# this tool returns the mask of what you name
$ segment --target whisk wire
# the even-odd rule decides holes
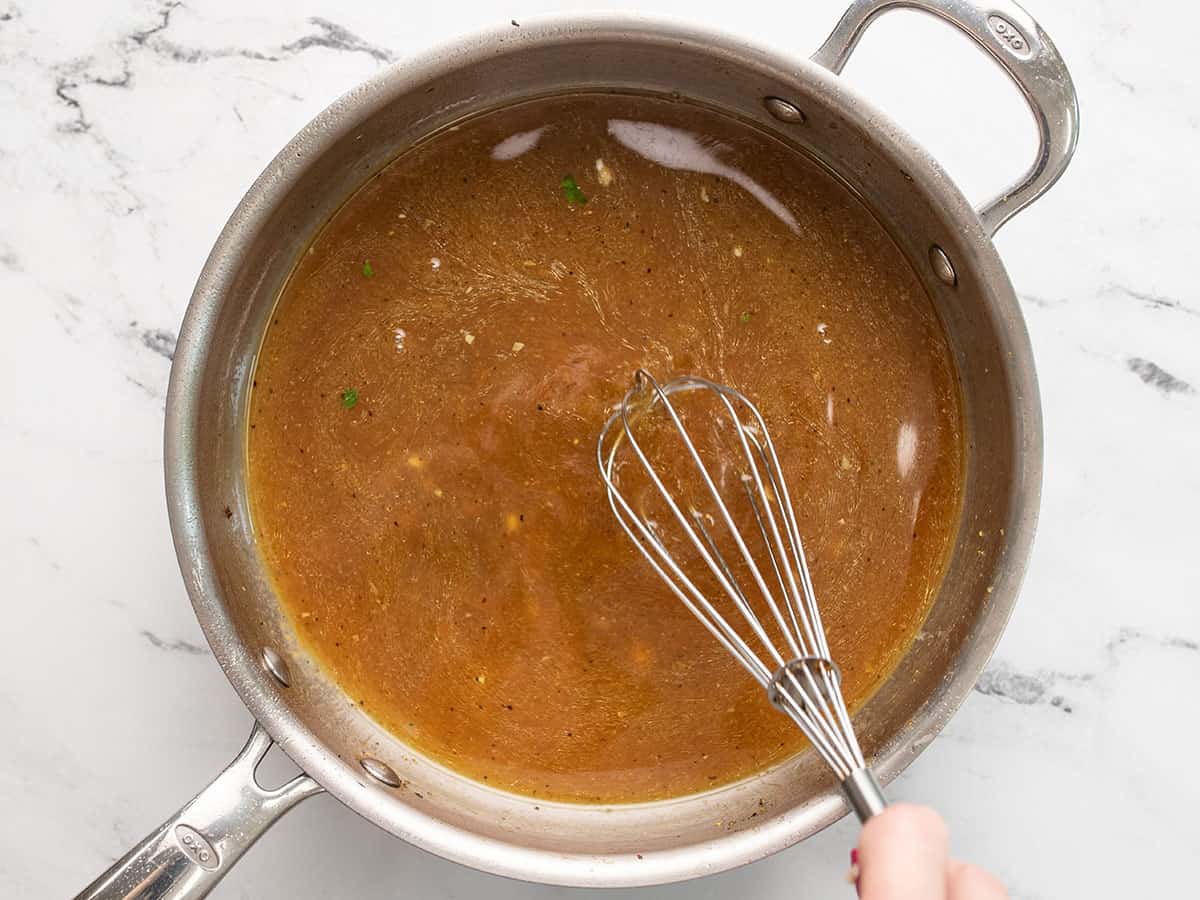
[[[774,646],[762,625],[749,606],[741,602],[743,595],[731,575],[727,576],[728,567],[718,562],[695,527],[696,517],[686,515],[649,460],[635,436],[630,425],[628,403],[622,406],[621,416],[625,429],[624,434],[647,475],[674,516],[692,545],[722,588],[734,601],[746,623],[779,667],[786,660]],[[704,462],[694,444],[689,440],[685,442],[691,459],[697,468],[707,489],[761,590],[770,596],[755,563],[737,529]],[[649,374],[644,373],[645,380],[636,383],[630,394],[640,391],[645,383],[649,383],[677,429],[686,435],[686,430],[668,396]],[[711,615],[719,618],[715,610],[711,610]],[[660,542],[661,552],[667,552]]]
[[[784,566],[790,589],[784,591],[796,630],[801,636],[802,649],[796,648],[796,656],[811,655],[828,659],[829,653],[807,564],[786,485],[779,473],[781,468],[764,421],[756,409],[747,401],[761,429],[766,448],[742,425],[739,432],[753,444],[762,460],[773,491],[780,507],[796,569],[800,574],[800,585],[798,589],[791,566]],[[817,685],[810,669],[805,667],[803,671],[810,688],[818,698],[822,713],[836,720],[846,734],[853,734],[844,702],[830,703],[826,700],[836,692],[840,700],[840,685],[833,684],[829,668],[823,668],[824,691]],[[754,476],[764,503],[766,515],[775,543],[768,539],[761,512],[750,491],[749,500],[772,562],[778,574],[779,569],[774,547],[782,543],[771,505],[767,502],[757,470],[750,456]],[[864,765],[857,740],[838,741],[842,750],[860,766]],[[796,675],[790,671],[789,676],[794,679]],[[796,615],[797,609],[800,614],[798,623]]]
[[[773,592],[769,590],[755,559],[750,552],[723,499],[705,470],[706,481],[713,498],[751,573],[794,656],[804,655],[804,649],[797,641],[795,633],[788,627]],[[736,412],[725,390],[717,390],[717,394],[725,407],[740,443],[756,488],[766,508],[773,532],[778,536],[760,474],[750,449],[747,429]],[[772,643],[765,641],[769,650],[776,658],[780,666],[785,660]],[[655,382],[654,387],[666,406],[671,406],[667,394]],[[685,441],[695,458],[699,455],[684,431]],[[672,408],[672,417],[679,428],[683,427]],[[783,589],[785,603],[789,600],[787,590]],[[769,548],[770,544],[764,531],[763,536]],[[709,388],[721,388],[709,382]],[[748,615],[756,621],[751,610]],[[754,500],[752,495],[750,501],[753,506]]]
[[[696,376],[686,376],[661,385],[645,370],[638,370],[634,384],[601,430],[596,457],[612,511],[620,526],[672,592],[749,674],[768,690],[771,701],[798,725],[822,758],[840,778],[844,794],[863,820],[886,805],[877,782],[868,770],[842,695],[840,672],[832,662],[795,513],[777,453],[761,413],[741,392]],[[750,510],[758,537],[752,550],[718,484],[671,398],[672,394],[706,390],[720,401],[715,425],[724,429],[727,419],[741,454],[736,475]],[[683,443],[683,457],[703,487],[682,505],[665,483],[635,432],[635,424],[654,409],[661,409]],[[673,520],[714,583],[736,611],[740,627],[723,614],[664,541],[665,528]],[[636,510],[619,486],[625,466],[618,453],[627,446],[669,514],[662,522]],[[767,629],[772,621],[783,641],[775,642]],[[763,648],[757,653],[745,635]],[[757,610],[770,610],[762,619]]]
[[[765,686],[770,685],[772,673],[758,658],[746,642],[717,612],[713,606],[682,570],[649,525],[636,515],[620,491],[609,490],[608,494],[610,505],[620,525],[655,571],[687,608],[747,670],[757,680]],[[647,544],[657,552],[658,559],[646,548]]]
[[[771,505],[768,501],[756,472],[755,478],[763,503],[761,507],[754,497],[754,491],[747,490],[748,500],[770,559],[775,570],[792,624],[791,630],[781,625],[790,642],[795,658],[817,652],[817,645],[812,634],[812,625],[805,604],[796,602],[797,586],[786,559],[780,560],[776,553],[776,547],[780,545],[779,531]],[[781,497],[769,467],[768,475],[771,479],[774,496]],[[755,446],[761,451],[761,446],[755,440]],[[771,533],[769,537],[767,527],[769,523]]]
[[[677,512],[680,519],[709,568],[735,600],[740,614],[778,667],[785,662],[785,658],[773,644],[758,618],[748,603],[735,577],[714,543],[710,552],[701,546],[691,525]],[[700,472],[705,487],[750,573],[765,598],[775,617],[783,627],[778,607],[762,576],[757,565],[732,517],[710,472],[692,441],[684,440],[687,451]],[[646,381],[655,393],[655,399],[662,404],[676,428],[686,435],[686,429],[668,395],[650,376],[646,375]],[[723,393],[718,393],[740,438],[744,442],[740,421],[728,399]],[[666,489],[644,454],[639,452],[639,457],[661,492]],[[663,496],[674,509],[679,509],[668,495]],[[699,523],[700,515],[693,515],[693,521]]]
[[[774,645],[713,538],[706,528],[698,510],[688,517],[660,477],[635,436],[631,420],[632,399],[649,385],[654,393],[650,403],[660,403],[682,436],[688,453],[754,581],[763,596],[794,657],[808,655],[811,650],[811,622],[805,604],[799,606],[805,628],[790,627],[732,517],[705,462],[692,441],[666,390],[643,370],[619,410],[624,436],[654,487],[694,547],[778,669],[787,660]],[[771,671],[757,659],[735,629],[731,628],[684,573],[654,531],[652,522],[643,523],[620,493],[610,488],[610,504],[617,499],[629,519],[637,526],[678,580],[684,583],[695,604],[688,604],[694,614],[696,604],[705,610],[704,620],[711,623],[738,647],[737,657],[745,662],[756,661],[747,667],[763,684],[769,684]],[[781,539],[748,437],[749,433],[727,396],[728,389],[702,379],[690,378],[674,383],[681,387],[710,389],[716,393],[732,421],[776,542]],[[797,604],[791,598],[798,589],[788,567],[782,567],[791,583],[785,586],[772,543],[761,523],[762,514],[751,493],[754,509],[792,620],[795,625]],[[777,498],[782,496],[771,468],[766,465]],[[756,438],[754,444],[765,463],[767,458]],[[609,469],[619,445],[615,442],[609,457]],[[600,448],[611,425],[611,420],[604,430]],[[628,534],[626,517],[618,515]],[[758,417],[764,435],[766,424]],[[606,468],[601,454],[601,469]]]
[[[765,448],[752,436],[763,462],[782,513],[787,539],[787,549],[790,553],[800,582],[797,587],[792,566],[784,566],[791,590],[788,595],[794,609],[798,609],[803,627],[801,633],[804,641],[814,655],[828,656],[828,649],[807,564],[787,487],[781,476],[781,467],[765,423],[755,407],[751,405],[766,444]]]

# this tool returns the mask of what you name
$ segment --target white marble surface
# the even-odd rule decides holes
[[[333,98],[385,64],[446,36],[573,3],[408,3],[244,0],[0,0],[0,795],[0,895],[27,898],[70,895],[202,785],[242,743],[250,720],[209,653],[184,595],[167,528],[161,470],[163,400],[175,335],[193,282],[226,215],[274,151]],[[1082,99],[1084,134],[1072,169],[1051,194],[1006,227],[997,241],[1023,302],[1040,370],[1046,421],[1046,479],[1040,531],[1022,600],[987,675],[948,729],[893,787],[893,796],[934,803],[952,823],[954,850],[1001,873],[1016,898],[1179,896],[1196,856],[1200,776],[1190,754],[1200,736],[1200,529],[1200,290],[1195,272],[1200,238],[1200,82],[1194,65],[1197,7],[1165,1],[1028,0],[1070,64]],[[1031,131],[1014,94],[978,54],[938,23],[898,13],[870,32],[846,75],[933,147],[972,197],[982,198],[1016,173],[1031,151]],[[502,881],[421,854],[322,796],[293,811],[230,875],[215,897],[547,898],[579,893]],[[854,831],[846,821],[803,845],[743,870],[685,885],[611,897],[845,897],[841,880]],[[710,23],[799,54],[815,47],[842,9],[838,0],[794,4],[661,0],[640,7]]]

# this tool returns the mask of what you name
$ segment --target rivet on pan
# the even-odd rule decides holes
[[[771,96],[764,99],[763,103],[766,109],[778,120],[789,123],[802,123],[806,121],[806,116],[800,109],[791,103],[778,97]]]
[[[929,258],[932,269],[939,279],[948,285],[953,286],[957,284],[957,277],[954,267],[946,253],[937,244],[930,246]]]
[[[376,780],[390,787],[400,787],[401,780],[392,768],[386,764],[374,758],[365,757],[360,760],[360,764],[366,773]]]
[[[290,686],[290,673],[287,663],[280,654],[270,647],[264,647],[262,653],[262,660],[265,667],[272,676],[284,687]]]

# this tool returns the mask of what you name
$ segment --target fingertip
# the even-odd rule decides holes
[[[896,842],[908,845],[918,840],[922,845],[948,849],[948,828],[938,813],[927,807],[910,804],[896,804],[888,807],[880,814],[869,819],[863,827],[859,845],[865,854],[869,853],[868,848]]]
[[[948,856],[948,833],[945,824],[937,813],[925,807],[898,803],[871,819],[865,824],[859,839],[862,896],[868,900],[939,900],[946,896]]]
[[[1007,888],[995,876],[973,864],[958,862],[953,862],[948,875],[948,894],[949,900],[1004,900],[1008,898]]]

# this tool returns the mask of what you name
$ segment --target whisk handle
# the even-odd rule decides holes
[[[881,788],[871,771],[865,767],[854,771],[842,782],[841,789],[849,804],[862,822],[882,812],[887,805]]]

